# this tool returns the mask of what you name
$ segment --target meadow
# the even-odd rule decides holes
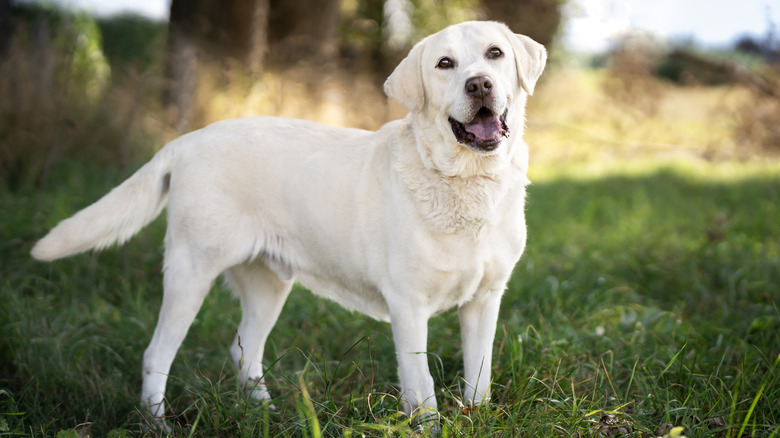
[[[504,296],[494,350],[492,403],[474,410],[461,405],[461,353],[456,312],[448,312],[430,321],[429,359],[438,390],[443,437],[500,436],[671,436],[708,437],[780,437],[780,163],[776,155],[747,141],[763,101],[742,86],[686,87],[653,81],[636,91],[653,99],[625,99],[610,91],[614,78],[604,71],[559,68],[551,71],[530,102],[527,133],[532,159],[527,207],[529,242]],[[110,84],[99,101],[65,89],[45,112],[34,105],[36,90],[27,91],[31,114],[3,118],[6,154],[11,147],[28,168],[0,188],[0,436],[154,436],[139,405],[141,357],[153,330],[161,301],[163,216],[123,247],[42,265],[27,255],[34,242],[56,223],[101,196],[152,155],[172,134],[164,129],[159,108],[151,103],[154,72],[127,74],[124,83]],[[239,388],[228,350],[241,314],[237,301],[219,283],[208,297],[174,363],[167,393],[175,436],[417,436],[417,431],[397,411],[395,357],[389,326],[346,311],[296,286],[266,347],[267,378],[276,410],[248,401]],[[278,114],[370,129],[404,112],[383,100],[377,84],[366,78],[332,75],[316,105],[304,99],[309,88],[293,74],[267,74],[259,86],[236,85],[200,94],[199,123],[252,114]],[[349,99],[356,86],[361,91],[360,103]]]

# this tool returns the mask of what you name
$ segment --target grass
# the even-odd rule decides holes
[[[602,420],[608,413],[633,436],[651,436],[666,423],[685,427],[689,436],[777,436],[780,419],[780,313],[777,308],[780,279],[780,176],[777,165],[680,163],[597,167],[584,165],[545,166],[534,170],[528,203],[529,243],[503,301],[495,351],[493,404],[468,413],[462,411],[459,395],[461,360],[456,314],[449,312],[431,321],[430,352],[442,413],[442,436],[522,435],[527,436],[591,436],[609,428]],[[137,403],[142,353],[154,327],[160,299],[163,220],[159,220],[122,250],[80,256],[50,264],[35,263],[26,255],[35,238],[55,222],[101,194],[116,181],[116,171],[83,172],[98,180],[39,192],[3,193],[2,300],[0,307],[0,387],[0,434],[46,436],[69,432],[119,436],[143,434],[144,418]],[[192,436],[409,436],[415,433],[396,413],[395,362],[389,327],[343,310],[302,290],[292,293],[267,349],[268,377],[277,409],[273,411],[245,399],[238,387],[227,350],[241,313],[235,300],[220,285],[210,294],[173,366],[168,395],[177,434]]]

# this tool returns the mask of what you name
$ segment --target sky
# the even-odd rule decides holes
[[[648,31],[664,38],[676,40],[691,40],[707,46],[718,47],[727,46],[743,35],[762,37],[766,35],[771,22],[775,29],[775,37],[780,36],[780,0],[570,0],[565,10],[568,19],[563,36],[564,46],[574,51],[595,53],[607,49],[613,36],[631,29]],[[56,3],[87,10],[101,16],[105,16],[130,11],[157,19],[167,19],[170,0],[49,0]]]
[[[648,31],[666,39],[677,40],[690,40],[710,47],[721,47],[729,45],[742,36],[764,37],[772,25],[775,30],[775,38],[780,37],[780,0],[575,0],[566,7],[566,13],[569,19],[564,32],[564,46],[576,50],[590,52],[602,51],[607,48],[612,36],[630,30]]]

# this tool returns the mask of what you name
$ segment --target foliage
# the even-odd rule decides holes
[[[58,58],[53,60],[45,60],[43,65],[37,65],[38,68],[44,69],[64,70],[65,77],[54,78],[57,83],[48,85],[63,86],[67,81],[72,81],[79,86],[89,99],[95,99],[100,95],[110,75],[110,68],[102,52],[102,36],[95,19],[83,12],[79,13],[65,14],[51,6],[52,5],[23,5],[15,7],[16,23],[22,29],[15,31],[15,38],[24,40],[21,44],[32,44],[32,47],[25,47],[26,50],[35,51],[38,58]],[[52,62],[61,65],[45,65]],[[47,75],[52,72],[42,72]]]
[[[100,32],[93,19],[84,14],[64,15],[45,8],[23,8],[18,13],[17,30],[8,52],[0,63],[0,136],[3,145],[0,151],[0,185],[6,184],[12,188],[35,183],[45,179],[52,162],[68,142],[84,119],[101,115],[96,108],[105,95],[110,75],[110,68],[102,54]]]
[[[151,69],[159,69],[163,54],[167,32],[166,23],[156,22],[137,15],[127,14],[114,17],[101,19],[97,21],[102,37],[102,49],[112,66],[126,67],[131,66],[142,72]]]

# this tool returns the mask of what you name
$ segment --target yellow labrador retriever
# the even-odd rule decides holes
[[[171,363],[213,282],[223,272],[240,297],[243,314],[231,352],[241,380],[251,396],[263,401],[271,399],[263,381],[263,346],[295,281],[351,310],[391,323],[398,363],[402,411],[435,419],[437,403],[427,360],[427,321],[435,314],[457,306],[461,325],[466,403],[481,404],[489,398],[492,346],[501,296],[526,243],[524,204],[529,151],[523,140],[525,104],[546,63],[546,50],[539,44],[497,22],[467,22],[447,28],[420,41],[384,83],[386,94],[409,108],[407,118],[388,123],[376,132],[330,127],[300,120],[264,117],[219,122],[171,141],[137,172],[103,198],[58,225],[31,250],[35,258],[48,261],[127,240],[169,206],[164,265],[164,297],[156,329],[143,358],[142,401],[156,418],[164,417],[164,394]]]

